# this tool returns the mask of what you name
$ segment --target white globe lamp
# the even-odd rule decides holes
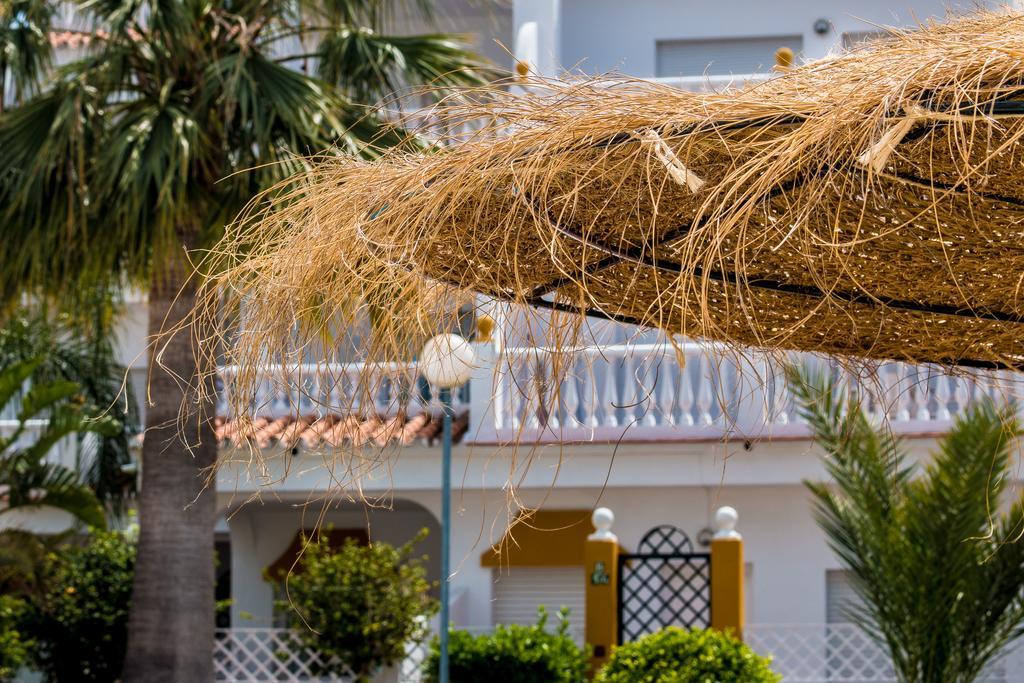
[[[417,364],[419,371],[430,384],[440,388],[454,388],[465,384],[470,378],[477,366],[475,354],[471,345],[465,338],[455,334],[441,334],[430,339],[424,346],[420,354]]]

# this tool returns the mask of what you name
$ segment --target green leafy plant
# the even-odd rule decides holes
[[[455,630],[450,632],[449,653],[449,669],[451,683],[532,683],[540,681],[547,683],[584,683],[587,679],[587,655],[584,649],[576,645],[569,633],[568,610],[563,609],[558,612],[558,625],[553,632],[547,629],[548,614],[544,608],[539,607],[537,624],[528,626],[516,625],[499,625],[493,633],[474,636],[467,631]],[[438,682],[439,652],[436,638],[426,668],[427,680],[432,683]]]
[[[131,438],[137,433],[139,419],[130,384],[125,386],[125,369],[117,361],[113,346],[112,322],[116,313],[116,304],[111,297],[98,293],[88,302],[84,302],[77,315],[58,313],[42,308],[38,310],[18,309],[5,316],[0,331],[0,369],[28,361],[39,361],[28,380],[34,384],[47,384],[55,382],[72,382],[78,385],[81,399],[85,405],[92,406],[115,419],[120,428],[78,439],[78,468],[82,481],[92,489],[110,516],[121,518],[127,510],[127,502],[134,493],[135,476],[126,473],[124,467],[132,462]]]
[[[910,683],[966,682],[974,680],[1008,643],[1021,635],[1024,616],[1024,543],[1019,540],[1024,527],[1023,499],[1003,500],[1010,480],[1011,444],[1021,429],[1012,407],[998,409],[988,401],[974,406],[958,419],[923,468],[908,463],[904,445],[887,428],[873,426],[851,393],[828,374],[793,367],[788,370],[789,381],[825,457],[823,461],[832,481],[806,483],[815,500],[815,514],[833,549],[848,568],[862,604],[848,609],[849,618],[889,651],[898,679]]]
[[[48,557],[47,574],[48,592],[32,600],[32,607],[25,619],[26,629],[34,639],[33,658],[36,666],[55,682],[91,681],[112,682],[119,679],[126,651],[127,625],[136,552],[135,543],[123,533],[94,531],[85,545],[68,547]]]
[[[89,486],[83,483],[75,470],[44,460],[52,448],[69,435],[93,432],[102,435],[113,433],[122,429],[119,422],[84,404],[78,384],[66,380],[33,385],[20,399],[16,425],[11,432],[0,437],[0,518],[13,512],[44,507],[53,507],[66,511],[81,521],[92,526],[105,527],[106,521],[103,507]],[[0,372],[0,407],[8,405],[42,361],[38,359],[31,359],[14,364]]]
[[[27,606],[21,599],[10,595],[0,595],[0,681],[7,681],[12,679],[22,665],[27,661],[31,642],[27,640],[22,630],[22,623]]]
[[[729,634],[710,629],[697,629],[687,630],[670,627],[615,648],[608,662],[595,679],[595,683],[777,683],[782,677],[770,670],[770,658],[759,656],[747,646]]]
[[[425,530],[399,549],[381,542],[364,545],[349,537],[341,548],[331,549],[324,534],[306,546],[298,570],[289,577],[277,577],[285,582],[288,599],[278,602],[279,608],[288,611],[291,624],[296,630],[303,645],[319,653],[325,663],[317,673],[342,674],[350,670],[360,681],[364,681],[381,667],[394,664],[404,657],[406,643],[426,638],[421,620],[437,611],[437,603],[431,596],[423,560],[413,556],[414,546],[427,535]]]

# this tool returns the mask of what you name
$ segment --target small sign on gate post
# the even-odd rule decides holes
[[[735,531],[738,515],[734,508],[726,506],[718,509],[715,516],[717,530],[711,542],[711,625],[714,629],[731,632],[735,637],[742,639],[745,617],[743,540],[739,533]]]
[[[615,518],[610,508],[595,509],[592,515],[592,523],[596,530],[588,536],[585,549],[585,641],[591,649],[590,666],[591,674],[595,673],[608,659],[616,641],[618,625],[617,582],[619,546],[617,536],[610,530]]]

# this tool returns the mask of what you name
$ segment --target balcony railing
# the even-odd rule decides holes
[[[861,367],[844,367],[810,354],[791,354],[784,359],[748,353],[741,354],[713,345],[684,344],[677,349],[667,344],[585,348],[570,354],[556,354],[537,348],[507,349],[501,359],[493,390],[494,440],[503,441],[701,440],[731,437],[803,437],[809,433],[784,379],[783,362],[809,364],[839,375],[872,419],[886,422],[899,434],[929,434],[943,431],[971,403],[985,396],[1002,401],[1014,392],[1014,376],[998,373],[976,373],[953,376],[936,367],[891,362]]]
[[[507,348],[500,352],[479,347],[483,365],[454,398],[457,412],[471,409],[471,426],[466,440],[481,443],[521,443],[718,440],[724,438],[802,438],[810,435],[783,377],[783,362],[809,363],[840,377],[870,416],[904,435],[941,433],[973,402],[985,397],[1000,401],[1016,397],[1017,376],[1009,373],[974,372],[951,375],[939,367],[891,362],[862,366],[844,366],[810,354],[790,354],[784,358],[736,352],[718,346],[690,343],[675,347],[667,344],[613,345],[557,353],[538,347]],[[251,415],[275,417],[291,414],[310,416],[341,412],[390,417],[403,410],[409,416],[420,412],[441,413],[437,393],[409,365],[353,363],[323,366],[271,366],[264,369],[255,393],[245,402]],[[229,415],[235,368],[223,368],[220,414]]]
[[[424,412],[440,414],[439,390],[417,374],[414,365],[391,363],[339,363],[327,364],[270,365],[261,369],[255,390],[245,403],[248,414],[275,418],[290,415],[319,415],[336,412],[392,417],[402,411],[409,416]],[[228,418],[238,406],[232,394],[239,369],[233,365],[219,369],[219,396],[217,413]],[[468,406],[469,389],[469,384],[453,393],[453,403],[457,413]]]

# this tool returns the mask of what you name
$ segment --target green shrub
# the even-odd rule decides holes
[[[135,544],[121,533],[94,531],[85,545],[68,547],[48,557],[46,569],[48,591],[33,599],[32,608],[26,618],[26,626],[36,642],[33,654],[36,666],[54,681],[116,681],[120,675],[126,650],[127,626],[136,553]]]
[[[12,679],[14,675],[26,661],[28,657],[28,649],[30,645],[21,629],[21,625],[27,606],[21,599],[7,595],[0,595],[0,681],[7,681]]]
[[[607,664],[595,679],[596,683],[775,683],[782,678],[770,670],[770,658],[761,657],[737,639],[715,630],[668,628],[616,648]]]
[[[422,558],[412,558],[413,547],[427,535],[425,529],[411,542],[398,549],[378,541],[370,545],[360,545],[350,537],[340,549],[330,549],[325,535],[307,546],[301,560],[301,570],[287,579],[287,600],[278,602],[279,608],[288,610],[289,620],[305,646],[319,653],[325,663],[315,674],[343,674],[348,668],[361,680],[367,680],[378,668],[391,665],[404,659],[406,642],[426,638],[418,617],[433,615],[438,605],[430,596],[430,588]]]
[[[542,606],[538,611],[538,622],[531,626],[510,625],[497,627],[492,634],[474,636],[465,631],[454,630],[450,633],[449,650],[450,683],[586,683],[587,653],[574,643],[568,632],[567,609],[559,611],[559,626],[553,633],[546,630],[547,613]],[[438,642],[435,637],[426,670],[428,683],[437,683],[439,662]]]

